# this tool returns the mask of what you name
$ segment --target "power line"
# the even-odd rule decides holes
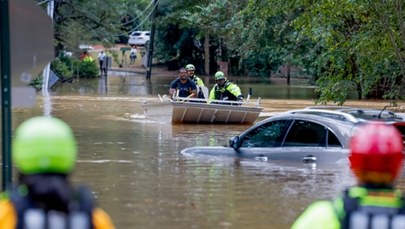
[[[125,25],[130,23],[134,21],[144,14],[147,9],[148,11],[148,8],[153,4],[152,0],[151,3],[138,15],[133,19],[123,24]]]
[[[146,16],[144,20],[140,22],[140,24],[136,27],[129,31],[130,33],[137,30],[140,26],[144,24],[145,22],[150,16],[154,11],[159,2],[159,0],[154,4],[154,6],[147,16]]]

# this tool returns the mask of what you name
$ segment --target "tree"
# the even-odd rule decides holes
[[[141,19],[146,16],[144,10],[149,2],[145,0],[132,1],[128,0],[94,0],[90,1],[74,0],[66,0],[62,1],[56,1],[54,18],[55,28],[55,40],[57,51],[67,49],[77,53],[81,50],[77,47],[81,44],[88,44],[101,43],[106,46],[110,46],[118,40],[120,36],[128,36],[131,27],[136,28],[144,27],[148,29],[149,20],[142,20],[148,23],[140,25]]]

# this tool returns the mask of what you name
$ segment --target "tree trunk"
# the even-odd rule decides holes
[[[289,63],[287,63],[287,85],[290,85],[291,71],[291,64]]]
[[[209,35],[206,35],[204,39],[204,69],[205,75],[209,75],[210,73],[210,58]]]

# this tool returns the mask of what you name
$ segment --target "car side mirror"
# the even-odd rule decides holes
[[[236,136],[232,137],[229,141],[229,146],[235,149],[238,149],[240,146],[240,140],[239,136]]]

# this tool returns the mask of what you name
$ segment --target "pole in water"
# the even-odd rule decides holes
[[[253,88],[249,87],[249,95],[252,95],[252,89]]]

